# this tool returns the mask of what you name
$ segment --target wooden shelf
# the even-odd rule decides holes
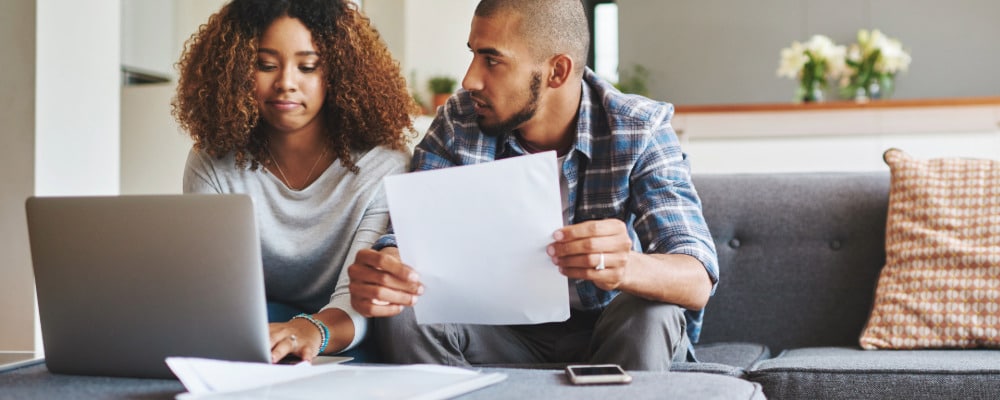
[[[901,99],[875,100],[865,103],[858,103],[851,101],[836,101],[813,103],[758,103],[736,104],[698,105],[675,105],[675,114],[682,114],[749,112],[804,111],[837,110],[858,110],[892,108],[969,106],[981,105],[985,106],[994,105],[1000,106],[1000,96],[984,97],[939,98],[931,99]]]
[[[846,101],[811,104],[760,104],[693,106],[678,106],[671,123],[692,163],[693,170],[705,173],[758,172],[847,171],[887,171],[881,155],[888,148],[901,148],[917,158],[964,157],[996,159],[1000,153],[1000,97],[967,98],[912,100],[887,100],[858,104]]]

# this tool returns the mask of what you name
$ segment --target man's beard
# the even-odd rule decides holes
[[[537,110],[541,84],[541,73],[536,72],[532,74],[532,80],[529,87],[530,95],[528,103],[514,115],[506,120],[490,125],[484,123],[483,116],[478,116],[478,122],[480,130],[487,136],[496,137],[512,131],[525,122],[533,118]]]

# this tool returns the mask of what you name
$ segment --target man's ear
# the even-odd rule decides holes
[[[570,80],[574,66],[574,62],[572,58],[566,54],[557,54],[551,58],[549,63],[550,69],[550,73],[546,85],[551,88],[558,88],[560,87]]]

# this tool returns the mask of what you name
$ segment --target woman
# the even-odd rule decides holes
[[[346,267],[359,249],[368,248],[386,230],[388,211],[380,180],[385,176],[405,171],[408,155],[405,150],[406,134],[413,131],[409,115],[417,111],[397,65],[367,19],[361,15],[354,4],[343,0],[234,0],[209,19],[189,41],[179,63],[180,77],[172,114],[195,141],[184,174],[184,193],[244,193],[253,197],[261,239],[273,362],[291,354],[308,361],[321,354],[339,353],[357,346],[366,332],[366,320],[351,308]]]

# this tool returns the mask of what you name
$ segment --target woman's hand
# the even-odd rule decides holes
[[[318,355],[322,340],[322,335],[317,327],[307,320],[299,318],[293,318],[292,320],[282,323],[270,323],[269,326],[272,363],[276,363],[289,355],[295,356],[305,361],[311,361]]]

